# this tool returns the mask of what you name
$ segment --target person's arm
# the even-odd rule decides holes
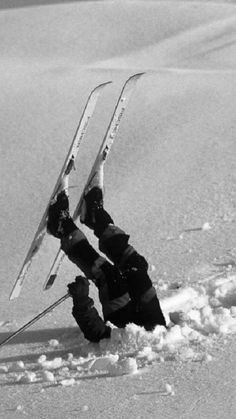
[[[74,283],[68,284],[69,293],[72,297],[73,301],[73,305],[72,314],[85,337],[87,339],[92,342],[98,342],[102,339],[106,338],[110,338],[111,331],[110,327],[106,325],[102,318],[99,316],[98,312],[94,306],[94,302],[89,296],[89,283],[87,278],[81,276],[77,276]]]

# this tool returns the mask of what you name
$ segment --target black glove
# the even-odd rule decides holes
[[[89,282],[87,278],[82,276],[78,276],[75,278],[75,282],[69,283],[68,286],[69,293],[72,297],[74,302],[82,302],[82,303],[87,300],[89,293]]]

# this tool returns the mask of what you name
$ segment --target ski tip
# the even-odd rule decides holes
[[[145,74],[147,73],[143,72],[139,72],[141,73],[137,73],[130,77],[130,79],[133,78],[139,78]]]
[[[93,89],[91,93],[95,92],[96,91],[100,91],[98,90],[102,89],[109,84],[114,83],[111,81],[107,81],[105,82],[104,82],[98,85]]]
[[[112,80],[108,80],[110,81],[107,81],[101,84],[101,86],[104,85],[104,86],[110,84],[114,82]]]
[[[125,87],[130,84],[130,86],[134,85],[139,79],[139,78],[145,74],[146,74],[145,72],[142,72],[134,74],[127,79],[124,86]]]

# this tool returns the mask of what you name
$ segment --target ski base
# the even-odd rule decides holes
[[[85,191],[87,190],[92,179],[96,173],[97,168],[101,159],[106,160],[108,156],[117,133],[120,125],[121,120],[123,116],[129,101],[135,89],[136,84],[139,79],[144,73],[139,73],[130,77],[125,83],[123,87],[117,103],[109,125],[106,133],[100,148],[89,176],[77,206],[73,215],[73,219],[76,223],[76,221],[80,215],[81,208]],[[60,249],[59,249],[47,278],[44,285],[44,290],[47,290],[51,288],[55,281],[66,254]]]
[[[73,139],[70,148],[63,165],[55,186],[37,230],[23,264],[19,274],[15,282],[9,298],[11,300],[18,298],[22,289],[25,279],[34,257],[39,250],[41,246],[46,233],[47,218],[49,205],[62,188],[62,185],[72,169],[81,144],[87,130],[91,118],[94,112],[99,97],[104,87],[112,82],[108,81],[99,85],[90,93],[80,120]]]

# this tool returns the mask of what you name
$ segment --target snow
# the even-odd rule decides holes
[[[166,384],[165,389],[166,387],[166,393],[170,395],[174,395],[175,394],[173,389],[171,385],[170,384]]]
[[[55,380],[54,374],[50,371],[45,370],[45,371],[42,372],[41,375],[43,381],[48,382],[54,382]]]
[[[205,222],[202,227],[203,232],[204,231],[207,231],[211,229],[211,225],[207,222]]]
[[[67,387],[69,386],[73,386],[76,382],[74,378],[69,378],[71,379],[64,379],[60,381],[60,384],[63,386]]]
[[[90,350],[89,355],[76,357],[72,352],[65,353],[63,357],[55,357],[49,360],[46,354],[41,354],[33,365],[27,365],[22,360],[1,365],[1,372],[4,381],[28,384],[37,382],[59,384],[65,387],[69,387],[80,383],[82,378],[87,376],[94,377],[101,375],[112,377],[135,374],[151,364],[167,362],[170,360],[184,362],[210,362],[213,358],[210,352],[214,347],[216,336],[225,337],[236,332],[235,300],[236,284],[236,276],[230,276],[226,278],[210,279],[191,287],[183,287],[176,292],[176,288],[170,290],[171,294],[163,299],[161,303],[168,325],[167,331],[163,326],[157,326],[153,332],[146,332],[143,328],[133,324],[128,325],[125,329],[112,328],[111,339],[102,340],[95,351]],[[166,383],[166,394],[175,395],[174,391],[170,385]],[[81,351],[86,353],[89,346],[83,338]],[[51,348],[58,348],[58,340],[49,340]],[[97,356],[96,354],[98,347],[103,355]],[[173,312],[169,311],[172,307]]]
[[[36,373],[34,372],[28,371],[24,371],[26,372],[22,375],[18,377],[20,378],[17,380],[19,383],[28,384],[36,381]]]
[[[156,418],[160,411],[165,418],[219,419],[235,417],[235,375],[236,287],[235,283],[236,249],[235,205],[236,201],[235,128],[235,75],[236,53],[234,39],[236,9],[234,2],[214,1],[135,1],[63,2],[13,1],[0,5],[1,63],[0,94],[1,110],[1,192],[0,203],[2,220],[0,252],[1,264],[0,321],[1,342],[12,333],[65,293],[66,286],[79,272],[70,262],[65,262],[58,280],[50,292],[42,292],[42,286],[57,249],[57,243],[52,239],[47,239],[29,270],[22,294],[16,302],[8,302],[9,295],[66,154],[88,94],[98,83],[113,80],[100,99],[79,157],[71,183],[71,209],[75,205],[107,126],[121,87],[125,79],[135,72],[146,71],[139,83],[122,123],[105,171],[106,204],[116,222],[130,234],[132,243],[149,260],[150,272],[169,326],[168,331],[159,326],[151,333],[133,324],[123,330],[112,328],[112,338],[94,346],[85,340],[71,317],[71,301],[67,301],[1,349],[0,370],[1,399],[0,416],[9,419],[26,416],[54,419],[81,417],[124,418],[141,417]],[[95,305],[99,307],[97,294],[91,285]],[[93,243],[97,243],[86,230]]]
[[[53,347],[57,347],[59,345],[59,341],[56,339],[53,339],[49,340],[48,344],[49,342],[49,346]]]

